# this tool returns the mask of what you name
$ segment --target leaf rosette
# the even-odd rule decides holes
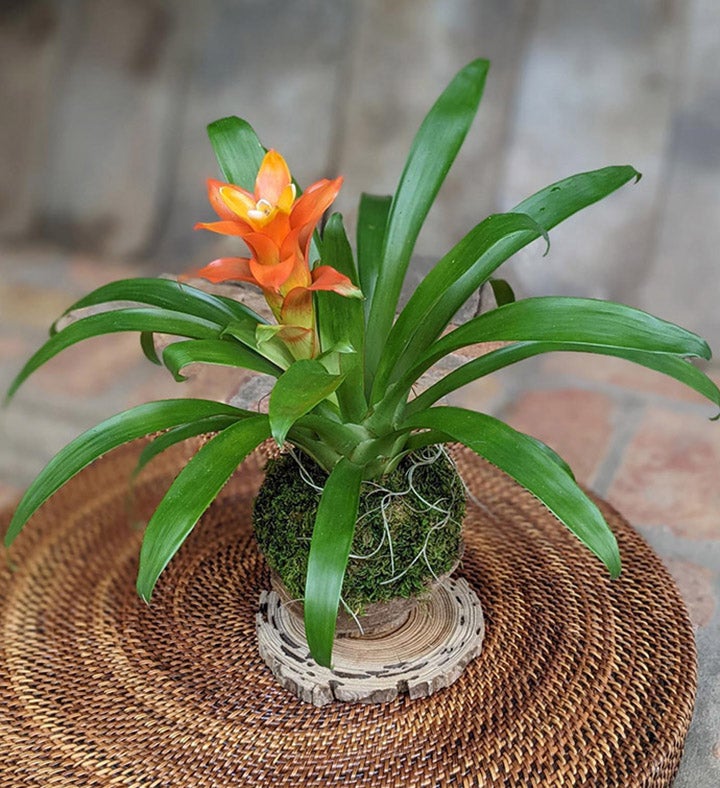
[[[356,522],[361,485],[394,470],[408,453],[443,442],[460,442],[499,468],[532,493],[604,563],[613,578],[622,570],[617,542],[596,505],[578,485],[566,463],[552,449],[489,415],[442,404],[443,399],[468,383],[532,356],[555,351],[595,353],[622,358],[675,378],[720,406],[720,390],[690,359],[710,359],[710,348],[698,335],[627,305],[582,298],[544,297],[516,301],[510,284],[496,277],[497,269],[515,253],[548,234],[556,225],[641,176],[630,166],[613,166],[568,177],[537,192],[507,212],[484,218],[435,264],[397,315],[400,293],[420,229],[473,121],[483,92],[489,63],[476,59],[456,75],[427,114],[416,135],[393,196],[361,195],[354,253],[340,214],[332,214],[321,231],[317,225],[341,187],[341,178],[319,181],[301,193],[280,153],[264,148],[249,123],[233,116],[212,123],[207,130],[225,181],[209,180],[207,194],[219,220],[199,227],[232,236],[247,245],[248,256],[215,260],[193,274],[214,282],[244,282],[260,287],[276,322],[269,322],[234,298],[210,294],[181,280],[133,279],[103,285],[67,310],[77,317],[54,324],[49,340],[28,360],[11,386],[9,396],[40,366],[69,346],[93,336],[124,331],[139,331],[142,348],[151,361],[163,364],[179,382],[187,365],[201,363],[243,368],[275,379],[266,415],[206,400],[179,399],[148,403],[108,419],[74,440],[49,463],[27,490],[6,533],[8,546],[35,511],[59,488],[96,458],[127,441],[160,432],[141,454],[140,466],[177,442],[205,433],[213,434],[174,480],[149,522],[142,543],[137,588],[148,601],[163,570],[240,462],[267,438],[294,446],[311,457],[327,474],[317,510],[308,557],[304,599],[306,633],[316,661],[330,666],[340,595]],[[493,349],[437,378],[427,389],[417,391],[418,381],[446,356],[466,347],[491,342]],[[497,306],[457,327],[450,324],[457,311],[485,284],[492,289]],[[159,355],[152,337],[156,332],[178,338]]]

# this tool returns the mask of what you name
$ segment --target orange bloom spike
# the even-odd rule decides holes
[[[219,234],[243,237],[252,231],[251,227],[245,223],[240,221],[232,221],[226,220],[217,222],[205,223],[200,222],[195,224],[194,229],[204,229]]]
[[[250,232],[261,231],[268,225],[273,225],[276,216],[287,217],[295,202],[296,192],[288,166],[280,154],[271,150],[264,157],[257,176],[254,195],[235,185],[221,182],[215,179],[208,179],[207,183],[209,200],[215,211],[222,220],[232,222],[239,221],[248,226]],[[286,232],[289,228],[281,222],[281,228],[275,228],[276,234]]]
[[[263,265],[254,259],[249,260],[250,269],[257,282],[263,289],[270,290],[279,291],[292,272],[295,262],[294,258],[290,257],[273,265]]]
[[[285,296],[281,313],[281,322],[286,325],[298,326],[309,329],[314,328],[314,314],[312,300],[312,295],[307,288],[298,287],[292,290],[289,294]]]
[[[207,184],[208,198],[211,205],[219,217],[224,220],[232,221],[236,221],[238,217],[237,213],[228,206],[222,195],[222,190],[228,188],[228,184],[215,179],[207,179]],[[248,199],[252,199],[252,195],[248,195]]]
[[[348,297],[363,298],[362,293],[360,289],[354,285],[349,278],[330,266],[323,265],[315,268],[312,272],[312,276],[313,284],[306,288],[311,291],[331,291],[343,296]]]
[[[290,215],[290,223],[293,228],[300,228],[298,242],[303,254],[307,257],[311,238],[316,226],[323,214],[335,199],[342,185],[343,179],[340,177],[332,181],[325,179],[311,185],[296,202]]]
[[[312,224],[313,228],[320,219],[322,215],[332,203],[338,194],[344,179],[340,177],[331,181],[326,179],[315,182],[297,200],[291,213],[291,227],[303,227]]]
[[[310,272],[309,249],[313,231],[324,213],[336,197],[343,182],[342,178],[320,180],[313,184],[298,199],[287,163],[277,151],[270,150],[264,156],[257,175],[253,195],[235,185],[211,179],[207,183],[209,200],[221,221],[197,224],[196,228],[243,238],[252,254],[251,258],[220,258],[194,273],[215,283],[226,281],[245,281],[260,287],[279,324],[277,334],[290,348],[295,358],[311,358],[318,352],[312,291],[332,291],[347,297],[362,297],[360,291],[348,278],[331,267],[323,265]]]
[[[225,206],[225,211],[231,215],[234,220],[240,219],[248,224],[252,224],[251,216],[251,212],[256,209],[256,201],[253,196],[241,189],[232,185],[222,184],[218,191],[218,197],[223,206]]]
[[[296,197],[297,191],[295,185],[291,183],[283,189],[277,203],[279,211],[285,214],[289,214]]]
[[[266,266],[273,266],[278,264],[281,259],[281,251],[273,240],[266,235],[259,233],[249,233],[243,237],[243,239],[251,251],[255,260],[261,265]]]
[[[250,268],[250,261],[246,258],[220,258],[211,262],[202,268],[188,272],[179,278],[182,280],[194,277],[202,278],[214,283],[221,283],[227,281],[243,281],[257,285],[259,284],[253,275]]]
[[[283,341],[290,351],[295,359],[299,360],[303,359],[314,358],[317,354],[317,342],[316,333],[313,329],[309,329],[291,325],[283,325],[276,335]]]
[[[255,190],[255,197],[257,201],[263,199],[274,206],[278,206],[284,191],[293,184],[289,168],[282,155],[273,150],[269,150],[264,156],[256,179]],[[295,196],[293,193],[293,201]]]
[[[289,233],[284,240],[280,252],[280,256],[282,260],[286,260],[290,257],[294,262],[293,266],[281,287],[281,293],[286,294],[296,287],[306,287],[312,283],[311,274],[306,257],[298,242],[302,228],[297,228]]]

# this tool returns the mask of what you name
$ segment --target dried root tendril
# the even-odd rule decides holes
[[[457,470],[454,461],[444,445],[435,445],[416,452],[412,457],[412,463],[406,472],[407,487],[399,491],[390,490],[374,480],[364,483],[370,488],[366,493],[367,498],[378,495],[380,499],[377,506],[367,510],[358,517],[358,525],[367,519],[379,513],[383,523],[383,535],[378,543],[366,554],[351,553],[348,558],[359,561],[366,561],[377,557],[386,546],[389,561],[391,577],[379,582],[379,585],[391,585],[404,577],[413,566],[422,560],[434,579],[439,581],[439,575],[428,558],[428,546],[433,535],[452,524],[460,528],[460,524],[452,515],[457,503],[457,495],[451,498],[441,497],[432,501],[425,498],[413,481],[417,471],[420,467],[432,465],[443,457]],[[429,529],[420,550],[406,566],[400,569],[396,566],[394,545],[388,514],[393,504],[400,499],[405,499],[405,506],[415,514],[436,513],[440,519]],[[288,452],[297,463],[301,479],[315,492],[322,493],[323,487],[317,484],[303,463],[302,457],[291,447]],[[471,497],[478,505],[483,506],[471,494],[462,478],[458,474],[465,494]],[[355,618],[353,611],[341,598],[341,602],[349,614]],[[419,507],[409,503],[413,500],[420,503]]]

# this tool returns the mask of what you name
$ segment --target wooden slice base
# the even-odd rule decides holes
[[[281,685],[306,702],[321,706],[336,700],[344,702],[380,703],[392,700],[403,692],[414,698],[426,697],[456,681],[470,662],[480,653],[485,630],[482,609],[477,595],[463,578],[445,580],[417,605],[403,624],[394,631],[378,636],[336,638],[333,653],[334,670],[321,667],[310,657],[302,621],[285,606],[275,591],[262,591],[256,622],[259,652]]]

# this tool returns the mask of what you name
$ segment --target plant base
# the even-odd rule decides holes
[[[335,631],[336,638],[369,636],[375,638],[397,630],[404,624],[423,598],[427,598],[436,586],[445,582],[458,567],[465,547],[461,542],[460,557],[450,571],[426,584],[423,595],[408,597],[394,597],[387,601],[367,604],[360,616],[353,615],[340,606],[338,613]],[[270,582],[271,590],[277,593],[284,609],[288,610],[302,622],[304,615],[304,607],[301,601],[293,599],[277,572],[270,569]]]
[[[406,692],[412,699],[426,697],[456,681],[470,662],[480,653],[485,629],[481,605],[475,593],[463,578],[445,580],[419,601],[396,629],[379,635],[336,638],[333,654],[334,669],[321,667],[310,658],[302,621],[288,609],[275,591],[262,591],[260,599],[260,609],[255,619],[260,654],[281,685],[305,702],[321,706],[333,701],[371,703],[387,702]]]
[[[363,485],[350,555],[344,575],[341,609],[361,614],[377,603],[384,604],[393,599],[422,596],[434,579],[452,571],[460,558],[462,522],[466,511],[465,492],[457,470],[442,448],[437,447],[426,452],[417,452],[403,458],[395,471]],[[265,477],[253,505],[253,523],[258,545],[270,568],[279,575],[291,600],[304,597],[309,551],[322,490],[328,475],[309,457],[294,452],[280,455],[268,463]],[[338,631],[344,627],[341,615]],[[349,630],[357,630],[351,621]]]

